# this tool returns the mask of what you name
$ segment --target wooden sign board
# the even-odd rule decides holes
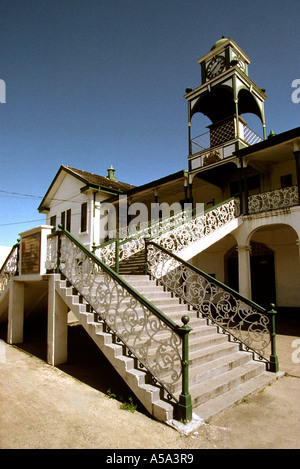
[[[41,231],[36,233],[32,234],[22,238],[21,245],[21,274],[36,274],[40,273],[40,259],[41,237]]]

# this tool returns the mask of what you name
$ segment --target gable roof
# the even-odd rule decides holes
[[[135,186],[122,182],[81,170],[64,165],[61,166],[46,193],[41,203],[38,208],[38,211],[41,212],[49,209],[49,205],[50,201],[53,197],[51,194],[55,191],[56,192],[57,185],[60,185],[66,173],[67,173],[79,180],[83,183],[82,191],[89,189],[89,188],[109,193],[111,195],[116,195],[124,193],[134,188]]]
[[[109,178],[92,173],[77,169],[67,166],[63,165],[62,167],[66,169],[66,171],[85,182],[89,186],[95,186],[96,188],[111,189],[118,192],[122,192],[127,191],[135,187],[135,186],[120,181],[109,179]]]

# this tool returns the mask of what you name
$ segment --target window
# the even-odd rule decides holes
[[[66,216],[66,230],[70,232],[71,232],[71,209],[69,209],[68,211],[67,209]]]
[[[87,202],[86,202],[81,205],[81,231],[82,233],[87,231]]]
[[[61,222],[60,222],[62,226],[62,229],[65,229],[65,214],[66,216],[65,212],[62,212],[61,215]]]
[[[53,226],[53,230],[57,229],[56,228],[56,214],[54,217],[53,215],[50,219],[50,225]]]

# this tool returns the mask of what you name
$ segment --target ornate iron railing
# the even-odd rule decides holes
[[[164,229],[172,229],[177,226],[183,223],[186,219],[190,217],[192,213],[191,204],[186,203],[183,210],[180,210],[172,216],[168,216],[161,218],[157,216],[156,218],[154,217],[150,221],[140,222],[136,224],[130,222],[128,226],[124,226],[120,228],[115,230],[109,231],[109,236],[112,241],[118,238],[123,241],[130,239],[136,236],[135,235],[148,237],[149,235],[154,236],[161,233]],[[99,246],[94,246],[94,249],[97,249],[105,243]]]
[[[206,211],[203,215],[195,216],[179,227],[160,235],[155,237],[155,242],[161,246],[174,253],[178,253],[191,244],[202,239],[206,236],[214,232],[239,216],[240,210],[239,198],[232,198]]]
[[[137,232],[135,236],[122,239],[117,238],[101,245],[93,247],[93,252],[106,264],[114,268],[118,273],[118,267],[120,262],[143,250],[145,246],[145,238],[155,239],[157,243],[173,252],[178,253],[190,244],[195,242],[214,232],[239,216],[240,210],[240,203],[238,198],[232,198],[202,213],[191,216],[191,211],[182,212],[180,216],[174,217],[174,221],[170,220],[154,225],[154,230],[149,224],[148,230],[144,229]]]
[[[298,186],[291,186],[275,190],[252,195],[248,197],[248,213],[257,213],[265,211],[278,209],[291,207],[299,204],[298,190]]]
[[[18,271],[19,251],[19,242],[12,247],[12,248],[5,261],[4,262],[2,267],[0,271],[0,298],[5,292],[8,286],[9,281],[11,277],[17,275]]]
[[[105,325],[105,330],[113,334],[126,348],[129,354],[135,356],[138,360],[141,368],[145,369],[153,376],[153,381],[167,391],[167,398],[174,401],[179,419],[185,421],[192,420],[191,400],[188,391],[188,351],[187,336],[190,330],[187,324],[189,319],[186,315],[182,319],[183,325],[179,326],[143,297],[120,277],[108,266],[100,260],[67,231],[59,230],[55,233],[48,236],[47,271],[60,272],[84,298],[94,310],[96,318]],[[178,399],[174,395],[175,384],[182,382],[182,391]]]
[[[117,272],[119,263],[120,262],[143,250],[145,246],[144,241],[145,238],[158,236],[168,231],[173,230],[177,227],[182,226],[191,216],[192,210],[186,209],[175,214],[174,216],[148,222],[146,226],[143,226],[140,230],[136,225],[122,230],[127,233],[117,230],[116,233],[121,236],[110,240],[98,246],[93,245],[93,253],[109,266],[114,267]]]
[[[253,352],[257,358],[266,361],[270,371],[278,372],[278,360],[276,355],[275,332],[275,314],[274,305],[271,306],[269,311],[249,300],[212,277],[186,262],[152,241],[147,241],[147,260],[148,274],[160,284],[197,310],[201,317],[206,317],[237,341],[244,345],[245,349]]]

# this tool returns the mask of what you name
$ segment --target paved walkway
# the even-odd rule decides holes
[[[69,356],[69,363],[60,369],[47,365],[44,360],[31,354],[30,345],[23,344],[23,350],[19,347],[7,345],[2,339],[0,343],[0,448],[5,449],[178,449],[221,449],[226,448],[275,449],[300,448],[300,362],[300,330],[283,331],[278,336],[277,345],[281,368],[287,374],[261,392],[251,396],[245,401],[223,412],[187,436],[180,434],[173,429],[152,419],[140,410],[133,413],[120,408],[120,402],[105,395],[108,389],[113,393],[120,389],[120,381],[102,360],[94,349],[84,353],[85,336],[80,336],[80,329],[74,327],[73,336],[70,345],[73,351]],[[122,386],[123,399],[128,400],[129,390]],[[74,350],[72,344],[73,339],[79,346]]]

